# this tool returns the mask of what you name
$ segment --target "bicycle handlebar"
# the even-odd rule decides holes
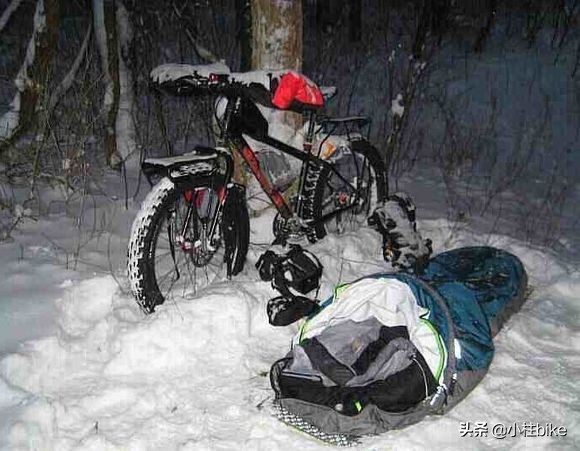
[[[160,83],[155,81],[152,84],[153,89],[165,91],[175,95],[222,95],[228,97],[242,96],[244,85],[240,82],[230,80],[229,75],[213,73],[206,77],[195,74],[184,76],[175,80],[171,80]]]

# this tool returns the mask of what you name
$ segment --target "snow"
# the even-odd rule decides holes
[[[0,118],[0,138],[6,138],[10,137],[18,125],[20,114],[19,116],[20,93],[18,92],[15,96],[10,106],[10,110],[5,113]]]
[[[276,421],[270,414],[268,400],[273,395],[266,375],[272,363],[286,354],[298,326],[276,328],[269,326],[265,310],[266,300],[275,294],[269,285],[260,281],[253,265],[271,240],[271,210],[252,220],[251,246],[245,270],[231,281],[217,281],[195,299],[178,299],[159,308],[154,315],[144,316],[127,292],[122,260],[129,227],[139,203],[131,203],[128,212],[121,209],[122,201],[100,199],[95,216],[107,216],[114,245],[101,238],[83,251],[77,271],[65,268],[55,254],[77,233],[75,222],[57,213],[37,223],[26,223],[14,242],[2,245],[0,274],[5,282],[0,288],[0,448],[5,449],[285,449],[328,449]],[[496,356],[487,377],[466,400],[444,417],[434,417],[406,429],[364,439],[361,449],[453,449],[538,448],[577,449],[579,421],[577,406],[579,391],[575,376],[580,373],[580,340],[578,296],[580,289],[580,270],[549,249],[533,247],[515,239],[499,235],[483,235],[470,226],[459,230],[437,209],[421,208],[434,190],[426,183],[409,180],[418,208],[419,229],[433,240],[436,251],[465,245],[492,244],[519,255],[526,267],[534,290],[521,312],[514,316],[496,339]],[[389,270],[380,255],[380,236],[368,228],[356,232],[330,236],[310,247],[325,266],[320,298],[328,296],[336,285],[370,273]],[[497,423],[548,422],[567,427],[568,436],[552,438],[460,438],[461,421]],[[113,261],[111,275],[106,264],[107,258]],[[111,193],[120,188],[109,182]],[[38,230],[52,241],[48,244]]]
[[[160,83],[164,83],[170,81],[174,81],[186,76],[192,76],[197,73],[199,76],[206,77],[213,73],[218,74],[229,74],[230,72],[229,68],[224,63],[215,63],[203,65],[194,65],[169,63],[158,66],[151,71],[150,78],[153,82]]]
[[[269,90],[270,90],[270,82],[272,78],[280,78],[284,74],[292,71],[284,69],[285,70],[257,70],[245,72],[233,73],[231,75],[231,79],[237,81],[248,84],[251,83],[256,83],[261,84]]]
[[[393,116],[397,116],[402,117],[404,113],[405,108],[404,107],[402,94],[399,93],[393,101],[392,99],[391,108],[391,112]]]
[[[226,74],[230,75],[230,80],[240,82],[245,84],[254,83],[261,84],[269,90],[270,88],[270,82],[272,78],[278,78],[284,74],[292,71],[287,69],[283,70],[258,70],[243,72],[230,72],[229,68],[224,64],[219,62],[208,64],[196,65],[169,63],[158,66],[151,71],[150,78],[153,82],[159,83],[163,83],[177,80],[183,77],[197,75],[203,77],[209,77],[210,74]],[[311,81],[307,79],[311,84]]]

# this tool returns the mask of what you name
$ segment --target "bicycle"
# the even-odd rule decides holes
[[[214,115],[217,126],[217,139],[222,145],[212,147],[196,146],[192,152],[183,155],[146,159],[142,164],[142,171],[153,186],[133,223],[128,248],[128,274],[134,296],[144,312],[152,313],[158,305],[175,295],[190,296],[209,284],[225,264],[228,279],[242,271],[249,245],[249,219],[244,186],[234,180],[234,151],[243,160],[277,211],[273,224],[275,244],[306,239],[312,243],[322,239],[333,226],[343,229],[349,226],[358,227],[366,219],[373,204],[386,200],[388,190],[385,166],[377,150],[368,141],[370,118],[364,117],[330,118],[321,114],[321,102],[310,102],[295,95],[285,109],[303,114],[308,120],[302,150],[271,137],[268,133],[268,123],[257,105],[274,109],[273,94],[288,81],[281,72],[260,72],[236,74],[206,66],[164,65],[152,71],[153,89],[158,93],[190,97],[206,96],[217,97]],[[284,193],[269,178],[263,169],[263,164],[247,141],[258,141],[302,162],[295,195]],[[290,73],[300,83],[324,103],[336,94],[335,88],[320,88],[300,74]],[[345,144],[328,156],[328,143],[337,135]]]

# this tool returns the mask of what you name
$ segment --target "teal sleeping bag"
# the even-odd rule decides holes
[[[288,355],[274,364],[270,375],[277,402],[282,408],[328,434],[347,434],[357,436],[378,433],[416,423],[427,415],[444,413],[467,396],[483,378],[492,362],[494,351],[493,339],[511,315],[519,310],[525,299],[527,288],[527,276],[521,261],[512,254],[490,247],[466,247],[439,254],[430,260],[421,274],[396,273],[370,275],[346,285],[348,289],[341,288],[323,304],[324,308],[304,323]],[[437,349],[435,342],[439,348],[440,365],[434,356]],[[347,414],[345,406],[352,401],[353,408]],[[431,340],[428,335],[430,329],[436,339]]]

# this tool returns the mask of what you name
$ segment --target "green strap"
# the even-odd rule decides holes
[[[350,285],[350,283],[346,283],[338,285],[337,285],[334,290],[334,297],[335,299],[347,289]]]
[[[309,321],[307,317],[302,324],[300,328],[299,335],[298,343],[301,343],[303,339],[303,335],[306,331],[306,325],[308,322]]]
[[[436,371],[435,378],[438,383],[443,370],[446,353],[445,347],[443,346],[442,339],[439,333],[430,321],[424,318],[419,319],[432,331],[436,338],[436,342],[440,356],[440,359],[438,367]]]

